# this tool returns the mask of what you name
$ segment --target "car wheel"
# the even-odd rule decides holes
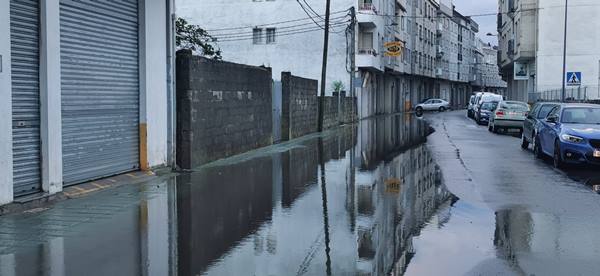
[[[499,132],[499,128],[495,126],[492,126],[492,132],[498,134]]]
[[[528,150],[529,145],[529,141],[527,141],[526,137],[523,135],[521,135],[522,139],[521,148],[526,150],[527,148]]]
[[[416,110],[416,112],[422,113],[423,112],[423,108],[421,107],[417,107]]]
[[[553,160],[554,167],[560,169],[564,167],[564,163],[562,159],[562,153],[561,155],[560,145],[558,141],[556,141],[555,144],[555,146]]]
[[[542,151],[540,142],[539,137],[536,137],[534,140],[533,149],[534,147],[534,157],[538,159],[540,159],[543,157],[543,153]]]
[[[442,106],[442,107],[439,108],[440,113],[441,112],[443,112],[447,109],[446,108]]]

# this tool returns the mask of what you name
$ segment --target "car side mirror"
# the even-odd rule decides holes
[[[556,116],[550,116],[546,118],[546,122],[556,124],[558,121],[558,117]]]

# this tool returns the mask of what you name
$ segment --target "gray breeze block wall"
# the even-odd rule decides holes
[[[326,96],[324,100],[324,128],[326,129],[334,127],[340,124],[348,124],[356,121],[358,117],[357,116],[357,101],[355,97],[346,97],[346,92],[342,90],[338,101],[338,93],[334,92],[332,96]],[[340,115],[338,116],[338,110]]]
[[[176,67],[177,73],[177,163],[180,168],[191,169],[215,160],[228,157],[272,144],[272,90],[271,68],[257,67],[213,60],[198,56],[193,56],[191,51],[183,50],[177,53]]]
[[[289,72],[282,72],[281,76],[282,88],[282,112],[281,125],[282,129],[281,134],[282,141],[286,141],[292,139],[316,132],[318,128],[318,100],[317,96],[318,88],[318,81],[294,76]]]

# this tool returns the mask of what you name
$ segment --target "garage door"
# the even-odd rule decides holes
[[[35,0],[10,0],[11,59],[12,75],[13,141],[13,156],[14,190],[15,197],[41,191],[40,160],[40,107],[39,72],[39,2]]]
[[[62,104],[63,176],[65,186],[138,169],[139,165],[139,136],[138,132],[139,110],[138,36],[138,11],[137,0],[76,0],[60,0],[61,61]]]

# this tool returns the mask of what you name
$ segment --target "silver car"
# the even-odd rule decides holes
[[[488,125],[489,131],[496,133],[501,129],[505,130],[512,129],[519,129],[521,132],[523,129],[523,124],[530,110],[529,104],[523,102],[513,101],[503,101],[498,104],[496,109],[490,116]]]
[[[445,100],[439,99],[430,99],[418,105],[414,108],[417,112],[430,111],[438,111],[443,112],[449,109],[450,109],[450,103]]]

